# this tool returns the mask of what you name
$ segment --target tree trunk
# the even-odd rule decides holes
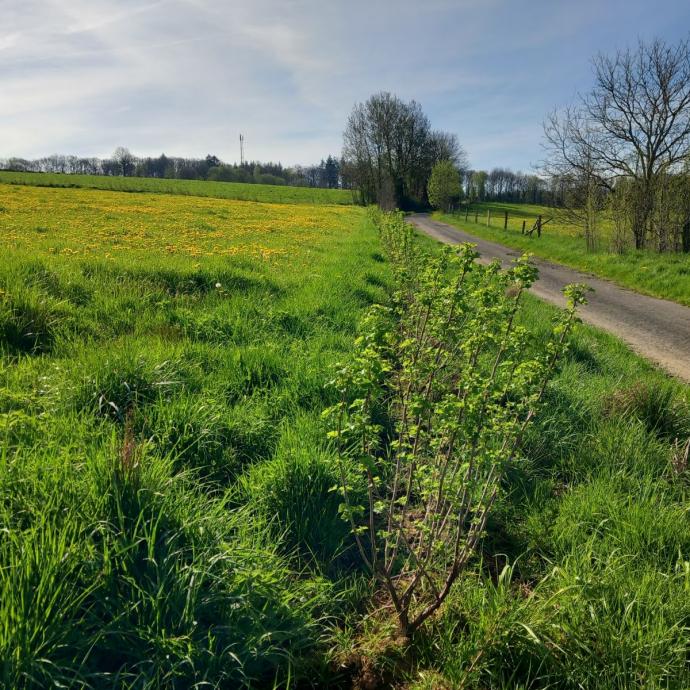
[[[688,218],[683,226],[682,235],[682,251],[685,253],[690,253],[690,218]]]

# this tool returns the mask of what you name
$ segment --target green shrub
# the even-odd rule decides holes
[[[451,210],[454,203],[460,199],[462,194],[462,188],[460,182],[460,176],[458,171],[454,164],[448,160],[437,162],[433,167],[428,184],[428,195],[429,201],[433,207],[447,212]]]

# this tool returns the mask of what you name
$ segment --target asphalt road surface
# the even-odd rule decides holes
[[[585,283],[595,290],[588,294],[588,305],[581,309],[580,315],[584,321],[614,334],[630,345],[632,349],[656,363],[675,376],[690,382],[690,308],[676,303],[647,296],[622,288],[607,281],[558,264],[535,258],[534,262],[539,269],[539,279],[532,288],[532,292],[540,298],[560,306],[566,305],[561,290],[569,283]],[[475,243],[483,261],[498,259],[505,265],[520,255],[520,251],[470,235],[447,224],[434,220],[427,214],[413,214],[407,220],[424,233],[444,243],[453,244],[468,242]]]

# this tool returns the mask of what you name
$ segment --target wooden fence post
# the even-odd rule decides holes
[[[476,225],[478,222],[478,211],[476,211],[475,214],[475,219],[474,221]]]
[[[526,220],[524,218],[522,222],[522,227],[521,234],[524,235],[525,233]]]
[[[508,212],[507,210],[503,213],[505,213],[504,218],[504,230],[507,230],[508,222]]]
[[[539,238],[541,237],[542,221],[542,215],[539,215],[537,221],[537,234]]]
[[[491,209],[488,209],[487,216],[487,227],[490,226],[491,220]]]
[[[469,206],[466,207],[465,222],[467,222],[468,218],[469,210]]]

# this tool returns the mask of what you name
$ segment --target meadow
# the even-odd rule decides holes
[[[361,208],[324,204],[283,204],[156,194],[0,185],[0,685],[7,688],[394,687],[416,690],[447,688],[681,688],[690,686],[690,532],[688,460],[681,446],[690,435],[689,391],[606,334],[580,324],[566,357],[546,391],[546,404],[522,445],[522,460],[507,473],[478,556],[456,585],[447,604],[410,642],[397,640],[394,620],[381,605],[340,513],[337,463],[321,413],[337,396],[328,382],[352,354],[360,320],[370,304],[388,304],[394,279],[371,217]],[[531,297],[519,317],[533,349],[540,351],[557,310]],[[422,236],[417,240],[434,253],[439,247]]]
[[[467,216],[464,209],[452,214],[434,214],[437,218],[477,236],[532,253],[536,256],[563,264],[613,281],[622,286],[650,295],[690,305],[690,255],[677,253],[660,254],[655,251],[627,249],[621,253],[614,251],[612,238],[613,230],[611,221],[603,217],[595,251],[588,251],[581,230],[558,217],[555,209],[539,205],[486,202],[471,204]],[[534,232],[530,237],[522,234],[523,219],[528,232],[540,214],[544,220],[553,219],[544,226],[541,238]],[[504,214],[507,210],[509,216],[508,227],[504,230]],[[487,212],[491,210],[491,225],[487,227]],[[475,224],[475,213],[479,216]]]
[[[113,176],[18,172],[0,170],[0,184],[72,188],[81,188],[128,192],[144,192],[162,194],[184,195],[263,202],[288,203],[339,204],[348,205],[355,203],[352,192],[348,190],[225,182]]]
[[[258,204],[236,201],[67,189],[1,186],[2,230],[0,241],[0,685],[13,688],[46,686],[187,687],[199,681],[232,686],[286,678],[293,663],[320,646],[325,620],[343,605],[336,586],[318,571],[303,577],[306,563],[337,561],[347,532],[333,508],[330,540],[317,535],[327,516],[286,535],[289,523],[335,502],[328,490],[336,480],[321,430],[320,411],[330,399],[325,384],[335,362],[347,355],[362,307],[385,298],[386,271],[374,231],[359,207]]]

